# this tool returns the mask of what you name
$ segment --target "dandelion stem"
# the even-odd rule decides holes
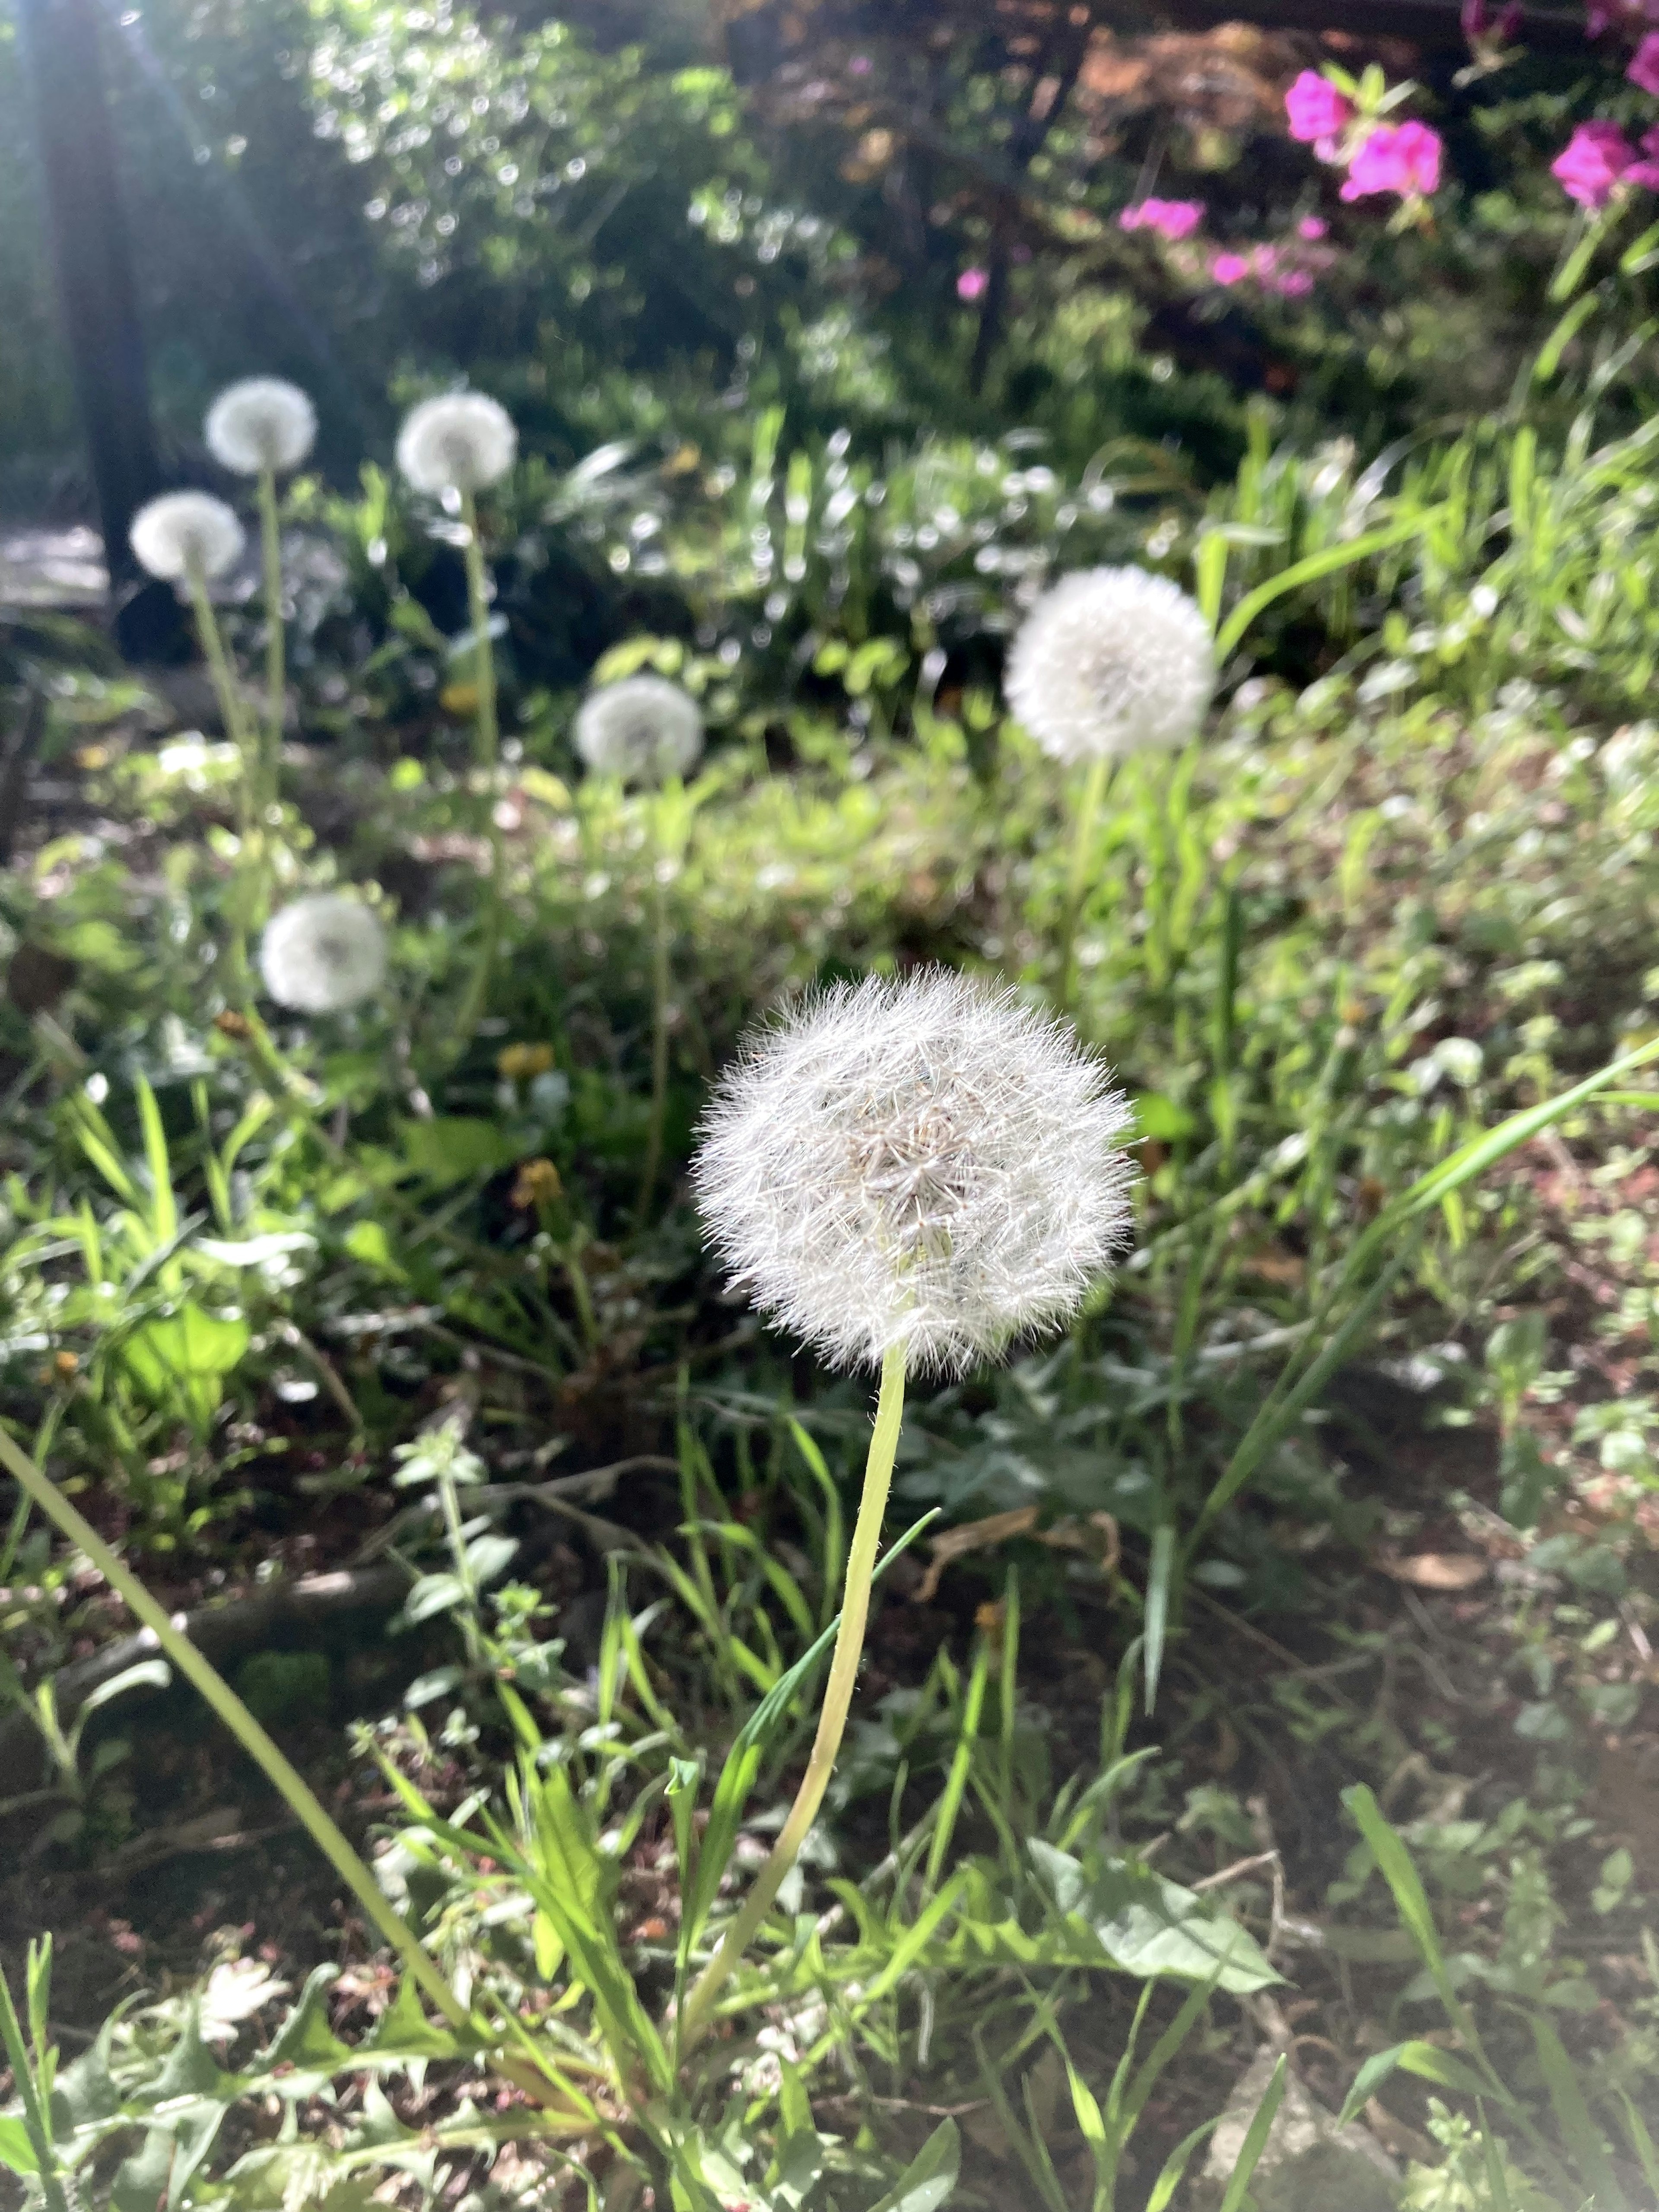
[[[1070,1013],[1074,998],[1076,975],[1075,939],[1087,892],[1099,811],[1108,787],[1112,763],[1109,756],[1100,755],[1091,761],[1075,819],[1067,885],[1060,931],[1057,1009],[1062,1013]]]
[[[256,803],[261,824],[277,797],[278,769],[286,708],[285,648],[280,517],[274,470],[268,466],[260,471],[258,497],[260,518],[264,607],[267,625],[266,664],[268,727],[262,755]]]
[[[688,1996],[681,2018],[681,2049],[689,2050],[703,2031],[713,2001],[758,1931],[817,1817],[831,1777],[848,1719],[867,1623],[871,1589],[902,1416],[906,1375],[905,1347],[898,1344],[885,1353],[860,1502],[847,1565],[841,1620],[817,1732],[806,1770],[787,1820],[740,1910],[730,1925],[716,1953]]]
[[[258,763],[257,740],[248,731],[232,670],[199,560],[189,561],[185,580],[200,642],[209,669],[227,736],[236,748],[240,763],[237,800],[238,859],[231,899],[231,968],[233,993],[240,1011],[249,1012],[252,994],[247,953],[251,902],[255,895],[253,846]]]
[[[499,759],[499,730],[487,579],[475,498],[471,491],[462,491],[462,516],[465,532],[465,556],[475,693],[475,765],[484,781],[489,854],[487,902],[481,946],[457,1021],[453,1045],[455,1054],[465,1051],[485,1009],[489,982],[502,934],[504,858],[502,834],[496,815],[495,779]]]
[[[42,1511],[102,1574],[143,1625],[153,1632],[165,1655],[194,1686],[251,1758],[259,1765],[357,1899],[366,1916],[399,1955],[422,1990],[454,2027],[465,2028],[470,2015],[409,1925],[392,1909],[369,1870],[295,1768],[224,1680],[117,1554],[7,1433],[0,1427],[0,1464],[3,1464]]]
[[[662,880],[663,853],[653,807],[648,835],[647,855],[651,872],[653,1024],[651,1102],[647,1146],[635,1214],[639,1226],[646,1224],[661,1162],[665,1131],[669,1054],[670,934],[666,887]]]

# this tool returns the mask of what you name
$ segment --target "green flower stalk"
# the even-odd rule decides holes
[[[245,550],[245,532],[233,509],[211,495],[191,490],[162,495],[140,509],[131,526],[131,544],[142,566],[152,575],[183,586],[192,610],[198,636],[216,693],[227,736],[236,747],[241,763],[238,786],[238,863],[232,897],[231,993],[243,1015],[250,1015],[252,994],[246,945],[258,896],[255,815],[259,771],[258,735],[250,726],[209,591],[209,584],[234,568]]]
[[[219,394],[208,412],[204,432],[209,449],[225,469],[256,479],[260,527],[264,604],[266,621],[266,715],[253,810],[263,832],[278,796],[278,765],[286,713],[285,641],[278,476],[293,471],[308,457],[315,440],[318,420],[311,399],[298,386],[276,377],[254,377],[234,383]]]
[[[648,811],[646,856],[651,881],[653,1029],[651,1107],[646,1153],[635,1217],[642,1224],[647,1220],[663,1154],[668,1073],[671,974],[667,884],[683,856],[690,821],[682,782],[703,750],[704,730],[701,709],[687,692],[662,678],[640,674],[591,692],[578,714],[573,737],[577,751],[594,775],[662,786]]]
[[[1032,1010],[1011,992],[931,968],[895,983],[880,978],[830,991],[755,1036],[720,1085],[705,1121],[693,1174],[703,1222],[732,1280],[781,1325],[839,1366],[879,1367],[881,1383],[831,1668],[810,1762],[784,1826],[740,1911],[687,1999],[680,2023],[683,2047],[703,2033],[719,1992],[763,1923],[823,1802],[850,1711],[909,1373],[961,1375],[1031,1334],[1065,1325],[1120,1249],[1129,1223],[1131,1109],[1069,1028]]]
[[[467,586],[473,680],[476,696],[474,763],[485,788],[489,855],[489,888],[480,946],[456,1022],[455,1050],[465,1050],[484,1010],[504,925],[505,851],[495,806],[500,740],[489,610],[492,593],[483,550],[476,495],[507,475],[516,457],[517,434],[511,418],[498,403],[483,393],[457,392],[427,400],[411,410],[401,426],[397,447],[398,467],[414,489],[440,497],[460,518]]]
[[[1036,602],[1010,649],[1006,689],[1010,708],[1046,754],[1066,768],[1088,769],[1075,816],[1070,866],[1058,945],[1056,1002],[1062,1013],[1071,1008],[1076,985],[1075,936],[1089,892],[1098,816],[1113,763],[1132,753],[1178,750],[1197,735],[1212,695],[1217,671],[1211,626],[1197,605],[1166,578],[1129,567],[1100,568],[1068,574]],[[1169,889],[1160,879],[1153,886],[1153,907],[1169,905]]]

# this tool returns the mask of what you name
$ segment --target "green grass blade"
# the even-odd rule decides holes
[[[1263,2152],[1285,2092],[1287,2076],[1287,2058],[1281,2055],[1261,2104],[1252,2120],[1219,2208],[1219,2212],[1241,2212],[1249,2181]]]

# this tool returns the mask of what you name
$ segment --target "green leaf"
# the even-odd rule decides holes
[[[942,2123],[903,2172],[896,2185],[872,2208],[872,2212],[933,2212],[945,2203],[957,2185],[959,2166],[959,2138],[955,2122],[948,2119]]]
[[[162,1411],[179,1406],[198,1433],[204,1435],[222,1402],[224,1380],[236,1368],[246,1352],[252,1336],[247,1322],[240,1316],[215,1316],[191,1300],[169,1316],[149,1321],[127,1338],[121,1347],[120,1358],[139,1389]]]
[[[332,2075],[351,2064],[352,2051],[335,2035],[327,2020],[325,1993],[337,1978],[337,1969],[325,1964],[312,1970],[295,2006],[260,2059],[260,2070],[266,2074],[280,2064],[306,2074]]]
[[[1285,2093],[1287,2076],[1287,2058],[1280,2056],[1266,2093],[1250,2124],[1240,2155],[1221,2203],[1219,2212],[1238,2212],[1243,2203],[1248,2185],[1265,2148],[1271,2129]]]
[[[1342,1792],[1342,1802],[1359,1827],[1395,1899],[1401,1920],[1415,1942],[1449,2017],[1463,2034],[1472,2051],[1482,2056],[1479,2033],[1458,1996],[1444,1959],[1428,1899],[1406,1846],[1382,1814],[1370,1788],[1361,1784]]]
[[[1599,2128],[1592,2116],[1578,2075],[1552,2025],[1540,2014],[1532,2014],[1530,2020],[1534,2045],[1560,2135],[1577,2163],[1579,2178],[1592,2192],[1596,2212],[1630,2212],[1629,2201],[1620,2185]]]
[[[1344,2127],[1352,2121],[1395,2071],[1403,2071],[1474,2099],[1492,2094],[1492,2085],[1462,2062],[1432,2045],[1419,2040],[1407,2040],[1371,2056],[1360,2069],[1339,2116],[1338,2124]]]
[[[496,1172],[520,1157],[515,1140],[493,1121],[474,1117],[437,1117],[402,1121],[398,1126],[399,1144],[409,1171],[434,1189],[443,1189]]]
[[[30,2142],[27,2124],[21,2117],[0,2115],[0,2163],[19,2175],[33,2176],[40,2172],[39,2161]]]

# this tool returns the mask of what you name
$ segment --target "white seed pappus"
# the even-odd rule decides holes
[[[902,1342],[912,1370],[962,1374],[1026,1334],[1063,1324],[1122,1246],[1130,1222],[1132,1109],[1068,1027],[1025,1005],[1012,993],[934,967],[896,982],[879,978],[835,988],[750,1037],[706,1112],[693,1172],[700,1212],[732,1281],[779,1324],[842,1366],[872,1365]]]

